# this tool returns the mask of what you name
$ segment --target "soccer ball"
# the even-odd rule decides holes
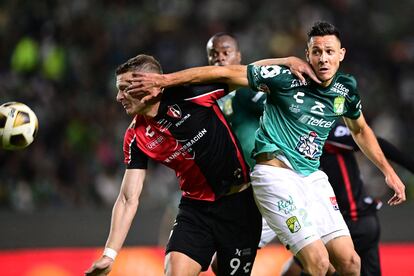
[[[38,120],[34,112],[25,104],[17,102],[8,102],[0,105],[0,147],[9,150],[15,150],[22,149],[30,145],[33,141],[36,135],[38,128]]]

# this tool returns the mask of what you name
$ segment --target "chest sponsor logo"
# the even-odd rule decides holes
[[[313,160],[318,158],[321,154],[321,144],[318,138],[318,136],[316,132],[313,131],[308,134],[301,136],[295,148],[298,152],[306,158],[308,159],[312,159]]]
[[[345,99],[345,97],[341,96],[334,98],[334,113],[338,115],[340,115],[344,113]]]
[[[169,163],[174,160],[180,156],[183,156],[184,159],[194,159],[196,155],[196,153],[192,146],[193,145],[203,138],[203,137],[207,132],[208,131],[204,128],[198,132],[192,139],[181,140],[177,140],[177,144],[175,149],[173,153],[168,156],[164,161],[165,163]],[[183,145],[180,148],[179,145]]]
[[[182,117],[182,113],[180,107],[176,104],[175,104],[171,106],[168,106],[167,115],[174,118],[180,119]]]
[[[323,116],[324,115],[324,111],[325,105],[320,102],[316,101],[315,100],[315,105],[311,107],[310,113],[311,111],[311,113]]]
[[[291,233],[295,233],[299,231],[301,228],[301,226],[296,216],[292,216],[286,220],[286,223]]]
[[[342,96],[346,97],[348,95],[349,91],[350,90],[343,85],[344,84],[339,83],[335,83],[333,87],[331,89],[332,91],[341,95]]]
[[[152,150],[159,146],[160,145],[166,140],[165,137],[161,136],[158,136],[157,138],[153,140],[146,144],[146,148],[150,150]]]
[[[335,120],[329,121],[325,120],[322,118],[318,119],[310,115],[302,115],[299,119],[300,122],[308,125],[321,127],[324,128],[331,128],[332,126],[335,122]]]

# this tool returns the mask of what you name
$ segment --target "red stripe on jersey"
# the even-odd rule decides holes
[[[338,162],[344,182],[348,199],[350,207],[350,215],[352,220],[355,221],[358,219],[358,215],[356,203],[352,191],[351,183],[349,178],[349,174],[342,154],[336,154]]]
[[[239,161],[243,171],[244,182],[249,182],[249,180],[248,175],[249,171],[247,167],[242,154],[238,146],[237,145],[236,139],[232,131],[231,130],[229,125],[220,109],[218,105],[217,104],[213,106],[213,109],[218,117],[226,127],[237,152],[237,157]]]
[[[224,89],[218,89],[213,91],[194,97],[185,99],[186,101],[190,101],[202,106],[212,106],[215,102],[218,99],[222,97],[226,94]]]
[[[135,138],[138,148],[150,158],[161,163],[175,171],[178,179],[180,187],[183,192],[183,196],[200,200],[213,201],[216,199],[215,195],[199,167],[194,161],[194,157],[187,150],[182,150],[183,145],[175,139],[169,130],[164,128],[151,119],[147,119],[143,116],[139,116],[137,119],[137,125],[134,130],[135,132]],[[148,147],[148,145],[154,145],[152,141],[158,141],[157,137],[163,137],[161,143],[155,147]],[[186,178],[182,175],[187,175],[190,179]]]

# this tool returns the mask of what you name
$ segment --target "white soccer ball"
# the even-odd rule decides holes
[[[34,112],[25,104],[17,102],[8,102],[0,105],[0,147],[9,150],[15,150],[22,149],[30,145],[33,141],[36,135],[38,128],[38,120]]]

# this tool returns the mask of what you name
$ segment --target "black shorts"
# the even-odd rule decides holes
[[[352,239],[354,244],[355,250],[361,258],[361,276],[370,275],[381,275],[380,261],[379,256],[380,225],[376,212],[368,215],[359,217],[357,221],[353,221],[350,219],[345,219],[351,234]]]
[[[195,200],[183,197],[180,202],[178,215],[174,224],[172,234],[168,242],[166,250],[166,254],[172,251],[180,252],[190,257],[201,265],[202,271],[206,271],[210,264],[213,254],[217,252],[218,275],[250,275],[261,234],[262,219],[254,200],[252,188],[251,187],[241,192],[223,197],[214,202]]]

